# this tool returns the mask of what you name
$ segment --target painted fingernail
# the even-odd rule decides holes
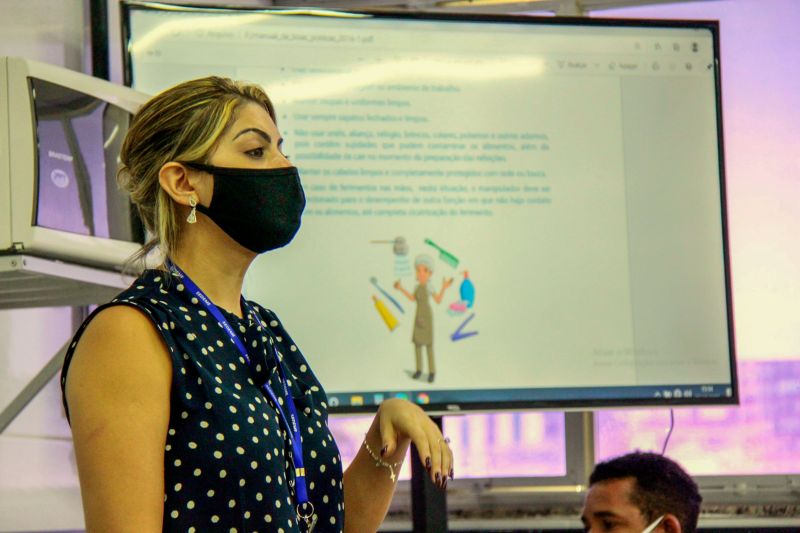
[[[431,464],[431,460],[429,456],[427,459],[426,457],[425,463],[426,469],[430,470],[432,465]]]
[[[448,483],[446,478],[444,478],[442,485],[442,490],[446,490],[447,488],[447,483]]]
[[[449,476],[451,480],[454,479],[454,472],[452,468],[451,468],[449,472]]]
[[[440,486],[441,476],[439,472],[436,472],[435,475],[435,483]]]
[[[380,455],[383,456],[385,455],[388,450],[388,445],[385,445],[380,451]]]

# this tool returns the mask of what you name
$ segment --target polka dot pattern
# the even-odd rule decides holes
[[[132,305],[149,317],[169,348],[173,369],[170,418],[164,459],[165,488],[163,531],[276,531],[275,524],[283,524],[282,531],[299,533],[294,510],[294,469],[290,460],[292,449],[273,402],[259,387],[266,383],[281,398],[282,389],[271,347],[278,350],[299,413],[309,496],[318,515],[317,530],[334,533],[341,530],[344,521],[341,459],[327,425],[328,413],[325,393],[304,357],[274,313],[250,302],[253,315],[242,319],[223,311],[224,316],[240,334],[254,365],[249,368],[220,325],[184,287],[177,278],[159,271],[146,271],[132,286],[110,303],[98,308],[79,329],[68,352],[62,375],[62,389],[75,347],[85,327],[98,312],[111,305]]]

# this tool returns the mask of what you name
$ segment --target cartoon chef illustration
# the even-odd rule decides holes
[[[412,377],[417,380],[422,374],[422,347],[426,347],[429,374],[428,382],[434,381],[436,371],[435,366],[433,346],[433,314],[429,296],[438,304],[442,301],[446,290],[453,282],[452,278],[443,278],[442,286],[438,293],[430,293],[428,283],[433,273],[434,261],[429,255],[421,254],[416,257],[414,262],[416,279],[418,283],[413,293],[408,292],[402,285],[399,280],[394,283],[394,287],[400,291],[411,301],[416,303],[416,311],[412,339],[415,349],[415,372]]]

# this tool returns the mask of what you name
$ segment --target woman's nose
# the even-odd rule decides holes
[[[278,156],[277,160],[278,164],[278,168],[284,168],[294,166],[291,162],[283,153],[279,153]]]

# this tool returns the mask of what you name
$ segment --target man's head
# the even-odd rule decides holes
[[[661,455],[650,453],[635,452],[596,465],[589,481],[589,486],[581,518],[587,531],[596,532],[640,533],[653,523],[661,519],[654,531],[673,533],[695,533],[700,506],[702,500],[695,482],[677,463]]]

